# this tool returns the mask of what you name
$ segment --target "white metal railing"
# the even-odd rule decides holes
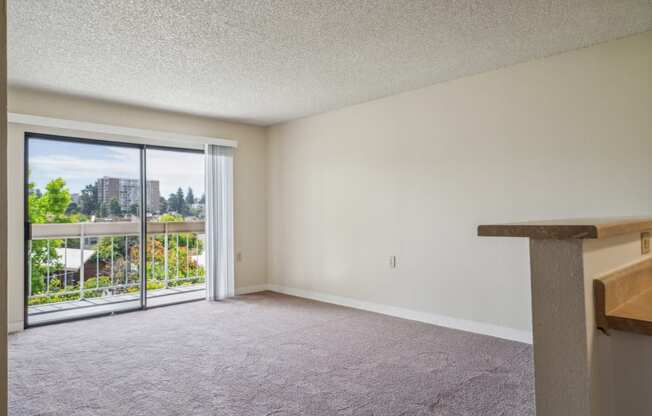
[[[79,300],[89,297],[96,298],[126,293],[140,287],[139,261],[130,252],[135,248],[139,248],[140,223],[136,222],[51,224],[32,224],[30,230],[28,273],[28,304],[45,304],[71,300]],[[177,286],[189,283],[200,283],[204,281],[203,257],[203,245],[204,221],[195,221],[181,222],[147,222],[147,265],[145,271],[148,285],[156,289]],[[102,245],[110,251],[102,256]],[[161,256],[156,254],[162,250]]]

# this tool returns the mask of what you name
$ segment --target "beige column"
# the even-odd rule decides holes
[[[537,416],[591,416],[590,382],[585,297],[585,289],[582,256],[582,240],[550,240],[530,239],[530,247],[534,358],[536,376],[535,382]]]

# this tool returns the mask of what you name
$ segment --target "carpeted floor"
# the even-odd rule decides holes
[[[198,302],[109,317],[35,328],[10,337],[10,415],[109,415],[114,416],[219,415],[357,415],[524,416],[533,415],[534,390],[531,348],[527,345],[347,308],[266,292],[243,296],[219,303]]]

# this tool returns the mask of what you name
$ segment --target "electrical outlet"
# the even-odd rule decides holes
[[[397,267],[397,260],[396,256],[390,256],[389,261],[389,265],[392,269]]]
[[[641,233],[641,251],[642,255],[650,254],[651,250],[651,233],[649,232],[643,232],[645,233]]]

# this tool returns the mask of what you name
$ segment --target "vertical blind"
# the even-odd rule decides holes
[[[233,148],[223,146],[207,144],[205,148],[206,204],[206,267],[207,299],[212,300],[219,300],[235,295],[234,274],[234,232],[233,209]]]

